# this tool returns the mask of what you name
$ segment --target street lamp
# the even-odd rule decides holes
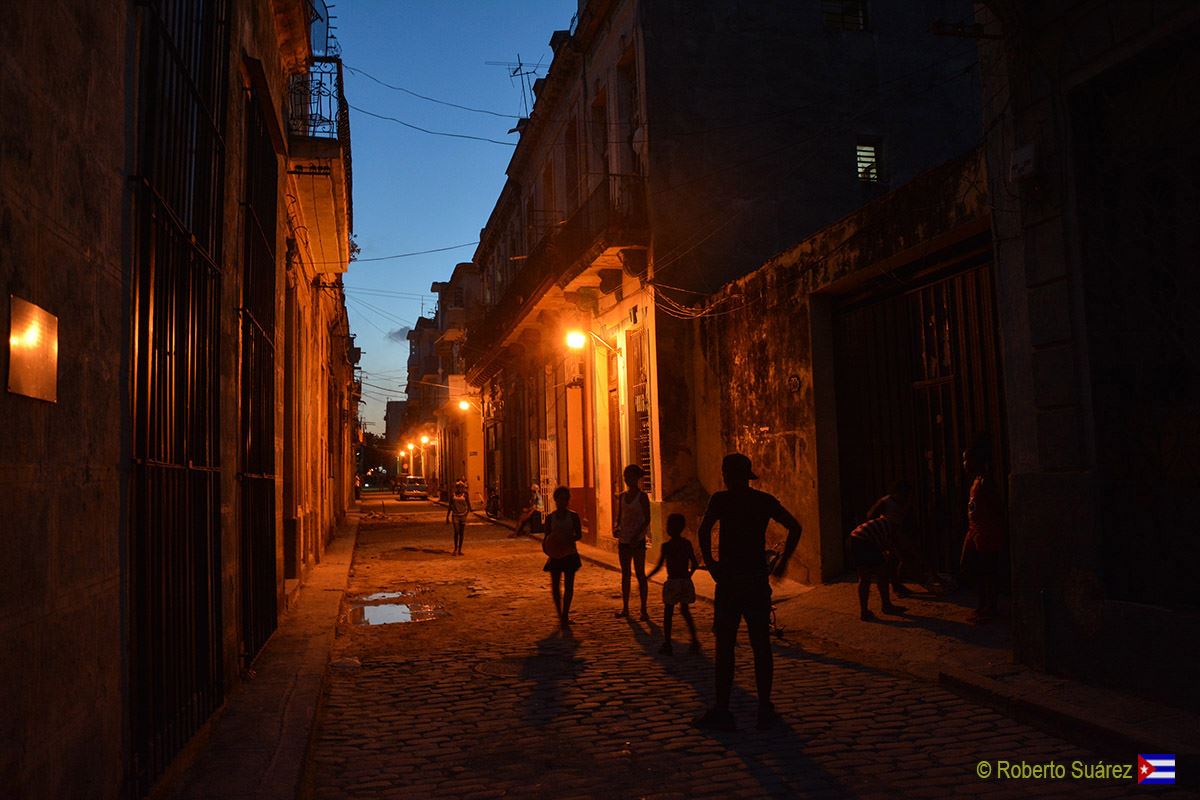
[[[569,349],[576,350],[582,350],[585,346],[589,336],[610,351],[619,355],[619,349],[614,347],[593,331],[589,330],[572,329],[566,335],[566,344]]]

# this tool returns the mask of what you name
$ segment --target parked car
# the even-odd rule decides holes
[[[428,499],[429,495],[429,489],[425,478],[418,476],[401,476],[397,491],[399,499]]]

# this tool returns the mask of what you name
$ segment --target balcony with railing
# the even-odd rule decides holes
[[[318,272],[343,272],[348,268],[353,217],[349,108],[344,94],[342,65],[327,5],[317,0],[310,3],[312,57],[307,70],[290,78],[288,99],[289,173],[295,177],[295,185],[302,210],[306,217],[309,243]]]
[[[649,242],[644,183],[639,176],[611,175],[602,180],[577,210],[538,241],[495,305],[477,322],[468,328],[468,370],[477,375],[498,355],[507,337],[555,284],[564,284],[594,263],[600,256],[625,248],[645,247]]]

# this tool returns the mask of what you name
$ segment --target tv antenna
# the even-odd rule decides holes
[[[534,65],[529,65],[522,60],[520,54],[517,52],[517,62],[486,61],[484,65],[502,66],[508,68],[511,85],[516,80],[520,82],[522,97],[523,117],[529,117],[532,101],[532,88],[530,76],[536,76],[542,69],[542,58]]]

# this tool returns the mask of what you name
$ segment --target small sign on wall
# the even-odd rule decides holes
[[[7,384],[9,392],[52,402],[57,402],[57,360],[58,352],[57,317],[37,305],[10,295],[9,367]]]

